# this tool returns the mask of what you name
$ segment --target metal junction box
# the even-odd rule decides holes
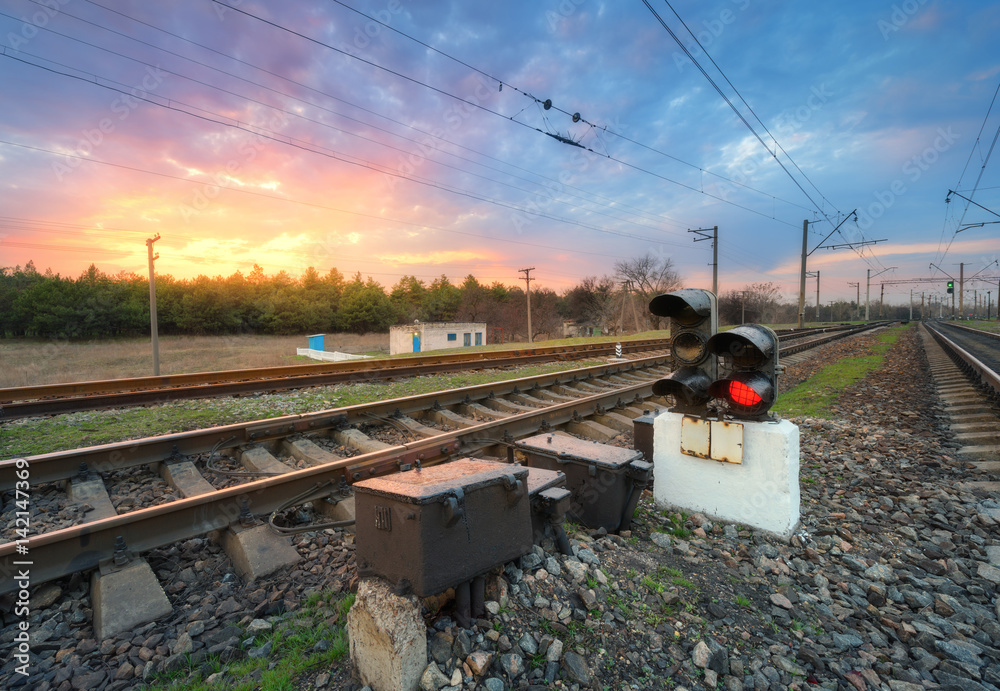
[[[539,544],[548,536],[560,543],[566,538],[562,528],[563,519],[571,504],[571,493],[566,487],[566,475],[562,472],[533,467],[529,468],[528,489],[531,505],[532,528],[534,543]]]
[[[453,462],[354,483],[356,510],[356,554],[359,573],[377,575],[401,586],[406,584],[420,597],[441,593],[531,551],[532,536],[527,467],[473,459],[461,459]]]
[[[632,513],[651,475],[652,464],[642,460],[643,455],[641,451],[613,446],[553,433],[545,433],[516,442],[515,446],[524,453],[528,466],[562,471],[567,476],[567,488],[572,492],[572,502],[568,513],[569,517],[591,528],[603,527],[610,532],[628,528]]]

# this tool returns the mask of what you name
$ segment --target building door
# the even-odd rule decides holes
[[[417,353],[421,352],[420,348],[421,342],[419,333],[414,333],[412,337],[412,352]]]

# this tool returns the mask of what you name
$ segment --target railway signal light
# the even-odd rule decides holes
[[[653,384],[653,394],[673,396],[679,408],[695,412],[706,412],[705,405],[710,398],[709,388],[717,373],[717,361],[708,348],[708,342],[716,334],[718,321],[716,295],[710,291],[701,289],[683,289],[654,297],[649,306],[651,314],[670,318],[671,352],[674,370],[667,378],[659,380]]]
[[[763,420],[776,400],[780,367],[778,360],[778,337],[770,328],[757,324],[746,324],[713,336],[706,345],[709,351],[721,360],[721,365],[726,372],[725,377],[713,381],[708,390],[709,396],[723,400],[734,417]]]
[[[954,290],[954,282],[952,281],[948,281],[947,284],[947,293],[949,294],[953,294]]]

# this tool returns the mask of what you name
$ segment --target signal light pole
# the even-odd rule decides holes
[[[712,290],[713,294],[718,295],[718,225],[708,229],[687,230],[691,233],[696,233],[699,237],[694,238],[694,242],[710,239],[712,240],[713,256],[713,279]],[[711,231],[711,236],[706,234]]]
[[[533,279],[529,276],[531,271],[535,270],[535,267],[528,268],[519,270],[519,273],[525,273],[527,305],[527,319],[528,341],[530,344],[532,341],[531,305],[530,296],[530,283]]]
[[[154,261],[160,257],[157,252],[154,256],[153,249],[153,243],[160,239],[160,235],[156,233],[155,237],[146,240],[148,255],[150,310],[151,336],[153,359],[153,372],[154,376],[159,376],[160,372],[159,362],[158,339],[158,333],[155,286],[154,265]]]

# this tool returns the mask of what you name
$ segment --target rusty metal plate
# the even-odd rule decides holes
[[[743,456],[743,437],[744,425],[739,423],[724,421],[710,421],[710,456],[712,460],[737,464],[742,464]]]
[[[680,448],[683,454],[706,459],[710,458],[711,446],[711,428],[709,421],[684,415],[681,422]]]
[[[527,453],[558,458],[562,462],[575,462],[595,465],[601,468],[614,471],[622,469],[634,460],[643,458],[641,451],[609,445],[560,434],[544,433],[515,442],[515,447]]]
[[[417,504],[437,501],[440,496],[456,488],[474,489],[480,486],[494,483],[503,478],[515,475],[523,475],[526,471],[525,467],[504,463],[467,458],[452,462],[361,481],[354,484],[356,490]]]
[[[528,469],[528,481],[527,483],[529,495],[532,497],[542,491],[554,487],[566,487],[566,475],[558,471],[548,470],[541,468],[533,467]]]

